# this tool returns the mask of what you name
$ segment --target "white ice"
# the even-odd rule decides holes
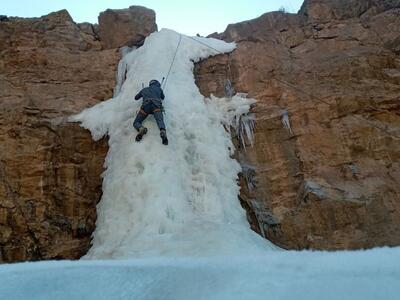
[[[254,114],[249,113],[250,106],[256,102],[256,99],[247,98],[247,94],[243,93],[237,93],[237,94],[228,98],[218,98],[212,95],[206,101],[209,107],[209,112],[211,116],[217,112],[218,116],[217,116],[225,126],[228,131],[232,128],[235,129],[237,136],[242,147],[246,149],[248,142],[252,148],[254,144],[254,132],[256,120]]]
[[[127,72],[128,67],[127,62],[124,58],[128,53],[137,48],[135,47],[131,47],[125,46],[120,48],[120,53],[122,57],[122,58],[119,62],[117,70],[116,79],[116,85],[114,89],[114,95],[113,93],[114,98],[118,96],[125,81],[126,80]]]
[[[193,68],[195,62],[213,55],[234,50],[235,44],[207,38],[191,38],[166,29],[148,36],[143,46],[125,55],[121,64],[127,66],[127,77],[116,97],[86,110],[74,117],[71,121],[80,121],[85,128],[89,129],[96,140],[109,135],[109,150],[105,164],[106,169],[103,175],[103,196],[97,208],[98,217],[93,238],[93,245],[85,258],[126,258],[150,256],[219,256],[276,249],[273,245],[250,230],[245,214],[238,200],[239,187],[237,183],[237,175],[241,167],[231,156],[233,149],[228,127],[243,114],[247,113],[254,100],[237,95],[229,99],[204,99],[194,82]],[[144,125],[150,129],[140,144],[133,141],[136,133],[132,126],[133,120],[142,101],[134,101],[135,94],[140,91],[143,83],[166,76],[176,53],[176,57],[165,87],[165,119],[170,145],[162,145],[154,119],[150,116]]]
[[[281,121],[283,125],[290,133],[291,134],[293,134],[293,132],[290,124],[289,115],[288,111],[286,109],[281,112]]]
[[[384,248],[366,251],[322,252],[269,251],[267,255],[257,256],[246,255],[239,257],[223,257],[179,259],[145,259],[105,261],[49,262],[14,264],[0,266],[0,299],[15,300],[46,300],[50,299],[65,300],[75,299],[96,300],[130,299],[153,300],[157,299],[174,300],[201,299],[214,300],[251,300],[274,299],[297,300],[400,300],[400,248],[390,249]]]

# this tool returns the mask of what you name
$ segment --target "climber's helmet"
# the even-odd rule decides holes
[[[154,79],[149,82],[149,86],[155,85],[159,87],[161,86],[160,82],[157,80]]]

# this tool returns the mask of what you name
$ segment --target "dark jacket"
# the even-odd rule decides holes
[[[138,99],[143,98],[143,102],[146,102],[146,100],[158,100],[160,101],[164,99],[165,97],[162,89],[161,88],[159,83],[157,82],[155,83],[154,83],[148,87],[144,88],[135,96],[135,100],[140,100]]]

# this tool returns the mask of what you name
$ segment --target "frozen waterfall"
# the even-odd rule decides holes
[[[82,126],[90,130],[94,139],[109,135],[109,151],[106,159],[103,177],[103,196],[97,208],[98,216],[92,247],[85,258],[127,258],[149,256],[171,256],[175,257],[198,256],[217,256],[264,251],[277,248],[250,230],[245,214],[238,201],[239,186],[236,179],[241,166],[231,157],[233,150],[230,134],[223,128],[234,124],[239,117],[249,111],[250,105],[256,100],[244,98],[240,93],[228,99],[204,99],[195,84],[193,72],[194,62],[222,52],[231,52],[236,44],[209,38],[190,38],[169,30],[164,29],[147,37],[143,46],[126,54],[120,64],[126,68],[126,77],[118,94],[113,98],[84,111],[71,120],[81,122]],[[161,80],[172,67],[165,88],[165,118],[170,146],[162,145],[154,119],[150,116],[143,124],[150,130],[141,143],[133,141],[136,133],[132,126],[133,120],[142,102],[134,100],[135,94],[152,79]]]

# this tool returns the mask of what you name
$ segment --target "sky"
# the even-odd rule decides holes
[[[97,23],[97,18],[100,12],[110,8],[116,9],[127,8],[132,5],[141,5],[152,9],[156,11],[156,20],[159,29],[164,28],[169,28],[185,34],[194,35],[198,33],[202,35],[206,35],[216,32],[223,32],[228,24],[235,23],[255,18],[266,12],[278,10],[283,7],[287,12],[296,13],[304,0],[203,0],[199,1],[181,0],[68,0],[11,0],[0,0],[0,15],[27,17],[38,17],[62,9],[67,9],[76,23],[84,22]]]

